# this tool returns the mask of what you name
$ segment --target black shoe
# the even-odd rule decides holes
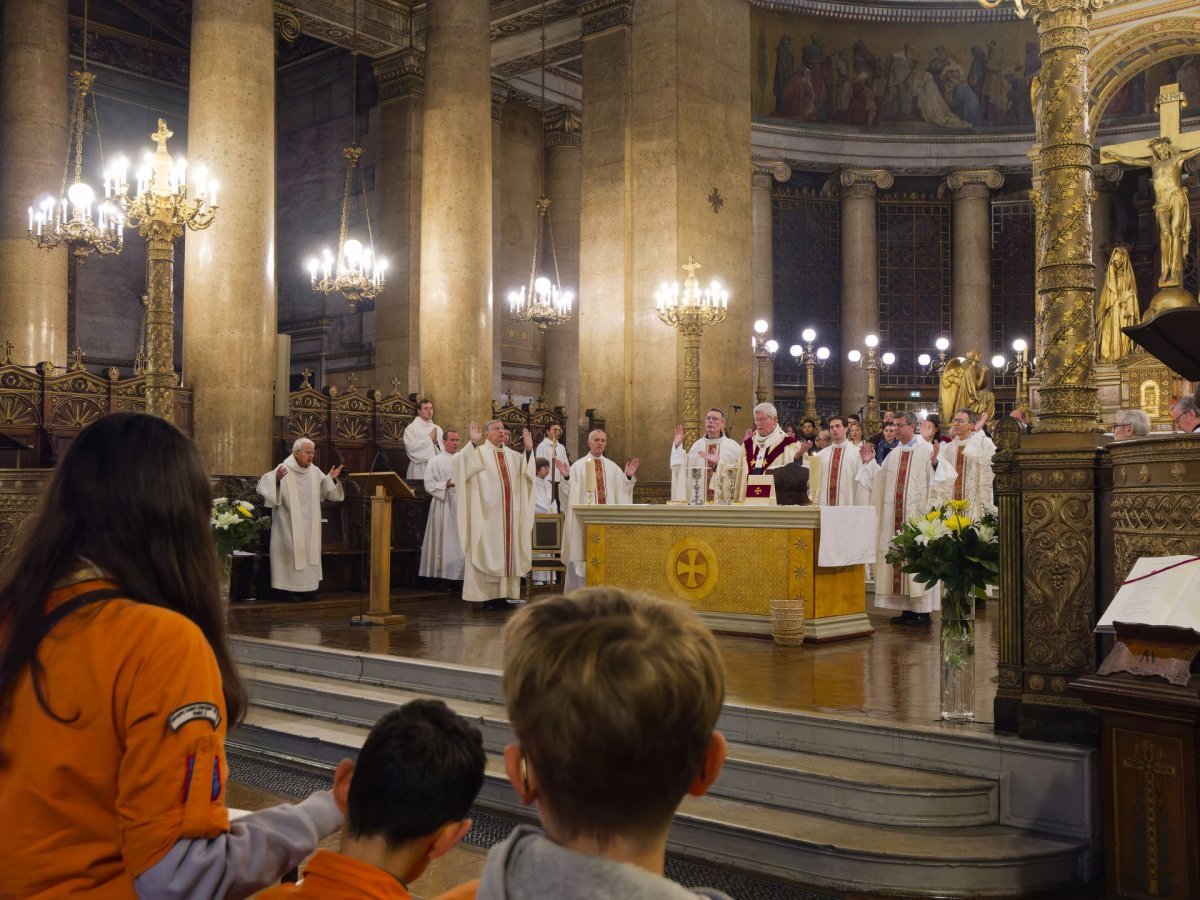
[[[912,618],[902,624],[919,627],[931,625],[931,618],[929,613],[923,613],[921,614],[913,614]]]
[[[918,615],[909,610],[905,610],[899,615],[891,618],[890,622],[894,624],[902,624],[906,625],[911,623]]]
[[[479,610],[486,611],[494,611],[508,608],[508,601],[504,598],[495,598],[479,604],[474,604]]]

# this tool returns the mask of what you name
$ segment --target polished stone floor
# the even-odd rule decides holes
[[[875,722],[991,731],[997,676],[997,602],[981,603],[977,616],[976,692],[977,723],[966,727],[939,724],[939,665],[937,625],[921,628],[893,625],[888,620],[894,612],[870,609],[869,614],[875,629],[875,636],[797,648],[776,646],[769,638],[717,635],[726,666],[728,699],[733,702],[811,712]],[[382,627],[352,626],[349,621],[361,601],[355,596],[330,596],[308,603],[238,603],[233,606],[231,631],[238,634],[327,647],[498,669],[501,662],[501,631],[509,613],[478,611],[450,593],[412,590],[395,593],[391,609],[408,617],[404,624]],[[553,594],[538,594],[534,602],[545,602]]]

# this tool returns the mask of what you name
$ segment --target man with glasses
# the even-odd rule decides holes
[[[1175,430],[1184,433],[1200,433],[1200,408],[1198,408],[1196,398],[1192,396],[1183,396],[1172,406],[1170,411]]]
[[[996,451],[996,446],[984,430],[987,414],[977,414],[970,409],[960,408],[954,412],[951,424],[952,439],[940,458],[951,462],[956,472],[955,480],[944,485],[947,500],[969,500],[969,514],[972,519],[978,519],[986,511],[994,511],[992,459]]]
[[[1126,440],[1134,438],[1147,436],[1150,432],[1150,418],[1144,411],[1136,409],[1127,409],[1117,412],[1113,429],[1113,435],[1116,440]]]

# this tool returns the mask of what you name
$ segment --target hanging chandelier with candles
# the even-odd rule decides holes
[[[363,151],[357,140],[357,0],[353,5],[353,33],[351,45],[352,63],[352,96],[351,109],[352,143],[343,149],[346,166],[338,243],[336,254],[327,247],[323,249],[319,257],[310,257],[306,265],[313,291],[325,294],[340,293],[345,299],[350,313],[355,312],[360,301],[375,299],[384,289],[387,261],[375,254],[373,238],[365,189],[358,163]],[[348,238],[349,218],[354,174],[359,172],[360,188],[367,229],[367,245],[354,238]]]
[[[574,294],[562,288],[560,278],[549,210],[551,202],[546,195],[546,165],[544,149],[541,158],[541,192],[536,204],[537,215],[529,280],[528,284],[508,293],[509,316],[512,320],[533,322],[543,334],[549,327],[563,324],[571,319]],[[545,2],[543,1],[541,11],[541,91],[539,112],[543,121],[545,117],[545,80],[546,56]],[[541,253],[544,240],[548,245],[548,254],[553,274],[553,279],[548,272],[539,274],[539,263],[545,263]]]
[[[88,5],[84,2],[82,60],[80,70],[72,72],[74,91],[71,118],[62,184],[58,198],[47,196],[29,207],[28,238],[40,249],[52,250],[65,242],[74,257],[81,261],[95,252],[105,255],[118,254],[123,247],[124,216],[107,197],[97,204],[96,192],[82,177],[83,155],[83,139],[87,98],[91,97],[97,132],[99,139],[99,122],[94,95],[90,92],[96,76],[87,69]],[[74,181],[68,186],[67,181],[74,149]]]

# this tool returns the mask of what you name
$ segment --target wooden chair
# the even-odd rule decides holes
[[[562,540],[564,516],[560,514],[535,514],[532,547],[532,570],[527,580],[527,596],[531,598],[534,588],[533,574],[539,572],[551,572],[560,573],[565,579],[566,565],[562,558]],[[552,587],[548,583],[544,588],[548,590]]]

